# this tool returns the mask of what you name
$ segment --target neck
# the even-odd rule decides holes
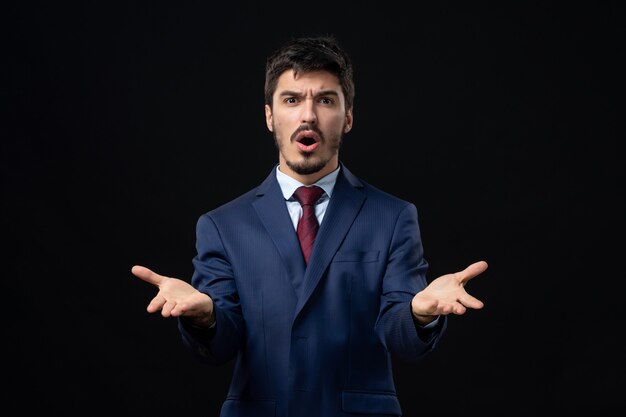
[[[320,170],[316,172],[309,174],[302,175],[297,173],[288,167],[284,160],[280,160],[278,169],[285,174],[295,179],[305,185],[311,185],[332,172],[339,166],[337,160],[331,161],[327,164]]]

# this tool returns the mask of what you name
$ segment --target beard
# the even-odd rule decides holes
[[[313,152],[309,153],[301,153],[303,160],[299,161],[288,160],[283,153],[286,164],[290,169],[299,175],[308,175],[316,173],[322,170],[334,156],[338,153],[343,141],[345,124],[338,135],[333,135],[327,139],[321,131],[316,126],[306,125],[302,125],[291,135],[290,142],[293,142],[295,137],[300,130],[310,130],[314,131],[319,135],[321,143],[328,142],[331,146],[329,155],[324,157],[317,157]],[[278,150],[282,153],[282,145],[277,136],[276,129],[277,128],[273,127],[274,142]]]

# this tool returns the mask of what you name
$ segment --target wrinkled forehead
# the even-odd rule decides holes
[[[339,95],[343,95],[340,83],[337,76],[327,71],[313,71],[297,73],[291,69],[282,73],[278,79],[275,93],[279,94],[283,91],[287,90],[297,92],[308,93],[312,93],[316,94],[320,91],[334,91]]]
[[[314,97],[322,95],[334,95],[343,103],[345,98],[337,77],[333,74],[326,71],[316,71],[300,73],[296,73],[292,70],[283,72],[278,79],[274,93],[274,97],[289,95],[296,95],[306,97]]]

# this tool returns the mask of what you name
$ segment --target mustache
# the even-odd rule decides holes
[[[291,136],[291,141],[293,142],[298,134],[299,133],[303,131],[312,131],[316,133],[321,139],[322,140],[324,140],[324,136],[322,132],[316,125],[304,124],[302,125],[301,125],[295,130]]]

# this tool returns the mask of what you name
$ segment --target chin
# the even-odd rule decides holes
[[[299,175],[308,175],[316,173],[322,170],[326,165],[328,161],[323,161],[318,158],[315,158],[311,156],[305,156],[304,159],[298,162],[290,161],[286,162],[287,166],[293,171]]]

